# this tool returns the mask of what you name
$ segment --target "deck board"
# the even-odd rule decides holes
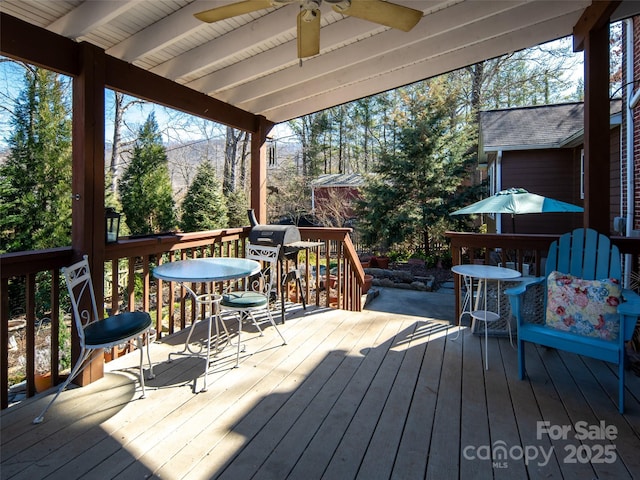
[[[442,312],[441,303],[431,311],[428,306],[408,312],[367,310],[355,313],[324,309],[297,310],[280,328],[289,343],[284,347],[272,326],[266,328],[264,337],[246,333],[240,368],[232,368],[235,352],[228,349],[214,359],[209,375],[209,390],[202,393],[204,360],[180,357],[167,363],[167,353],[179,350],[186,333],[164,338],[151,346],[156,379],[148,380],[147,398],[140,399],[140,388],[133,382],[138,357],[134,353],[110,363],[105,378],[91,385],[64,392],[39,426],[30,423],[50,397],[40,395],[2,412],[2,426],[0,475],[2,479],[145,478],[182,479],[295,479],[554,478],[571,479],[640,478],[640,378],[627,372],[626,415],[617,413],[617,370],[606,363],[527,344],[527,379],[517,379],[517,358],[508,338],[488,338],[489,370],[484,369],[484,338],[448,324],[447,320],[414,315],[416,311]],[[616,426],[618,437],[613,440],[577,440],[573,432],[565,439],[537,438],[537,422],[544,420],[555,426],[573,426],[579,421]],[[511,457],[501,466],[489,460],[467,458],[481,446],[494,446],[498,441],[509,447],[532,447],[553,451],[549,463],[542,465]],[[604,443],[616,446],[614,463],[567,463],[567,449]],[[202,336],[204,324],[196,327],[196,336]]]
[[[571,399],[572,402],[576,400],[578,395],[573,381],[566,369],[558,370],[554,365],[555,352],[543,347],[538,348],[528,344],[526,350],[527,356],[526,361],[528,376],[523,382],[529,384],[535,396],[540,412],[534,421],[547,421],[551,425],[559,426],[572,425],[573,422],[561,399]],[[580,443],[571,435],[564,439],[554,439],[543,433],[541,441],[536,444],[546,448],[549,443],[553,446],[554,458],[561,470],[564,479],[576,479],[593,478],[594,474],[592,466],[587,463],[575,463],[569,469],[564,461],[566,445],[573,445],[577,447]],[[554,378],[558,380],[555,384]]]
[[[462,340],[459,336],[456,341],[450,341],[445,337],[437,338],[435,343],[444,343],[444,349],[442,365],[432,434],[428,455],[426,477],[428,479],[438,479],[447,478],[451,471],[459,470],[460,458],[457,454],[460,444],[461,373]]]
[[[399,364],[397,369],[394,365],[389,365],[381,374],[387,377],[390,385],[389,392],[385,399],[383,407],[377,420],[375,429],[367,447],[357,478],[368,479],[377,477],[390,478],[397,451],[403,432],[404,423],[403,419],[407,418],[422,360],[426,345],[421,334],[425,327],[419,322],[415,322],[400,334],[391,349],[396,352]],[[404,331],[408,333],[405,339]]]
[[[462,369],[464,373],[462,380],[461,438],[461,451],[460,478],[492,478],[493,470],[491,463],[484,461],[468,461],[465,457],[465,448],[469,447],[466,451],[466,456],[475,455],[478,447],[491,444],[486,395],[482,343],[478,337],[467,330],[464,334],[464,348]]]
[[[393,479],[403,479],[424,478],[431,438],[439,381],[441,372],[445,341],[441,336],[446,332],[441,324],[426,324],[420,325],[425,344],[425,348],[410,407],[404,423],[404,431],[397,452],[392,475]]]
[[[553,453],[551,441],[546,435],[539,439],[537,435],[537,428],[536,419],[540,418],[541,406],[530,383],[526,381],[520,381],[517,376],[517,362],[504,361],[504,368],[519,433],[521,445],[536,447],[536,458],[529,462],[528,471],[533,473],[534,478],[562,478],[560,466],[556,457]],[[503,358],[510,358],[512,345],[504,343],[500,345],[503,350]]]
[[[328,459],[328,463],[320,462],[313,458],[309,459],[316,465],[310,470],[312,477],[314,472],[320,475],[314,478],[355,478],[369,442],[387,394],[392,383],[385,372],[399,365],[399,355],[391,348],[397,334],[407,327],[409,320],[405,317],[396,322],[387,322],[385,316],[377,315],[374,323],[380,324],[376,337],[361,353],[364,357],[355,377],[345,390],[336,409],[332,411],[330,416],[331,428],[329,432],[334,437],[329,444],[319,445],[320,448],[327,448],[331,455]],[[299,474],[307,471],[303,466]]]
[[[515,357],[515,350],[511,349],[508,339],[501,342],[489,342],[488,348],[489,356],[489,370],[485,370],[485,384],[491,441],[491,446],[503,445],[507,451],[514,445],[521,445],[520,437],[506,375],[504,368],[493,368],[509,361]],[[494,478],[501,479],[526,478],[527,474],[524,459],[518,459],[516,455],[509,455],[505,457],[497,458],[494,470]]]

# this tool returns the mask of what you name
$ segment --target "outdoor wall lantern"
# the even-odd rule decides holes
[[[115,209],[111,207],[107,207],[105,210],[105,223],[106,243],[114,243],[118,241],[119,233],[121,214],[115,211]]]

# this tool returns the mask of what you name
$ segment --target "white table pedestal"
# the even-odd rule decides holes
[[[457,274],[462,276],[466,285],[473,285],[473,278],[477,279],[483,283],[484,295],[484,309],[478,309],[477,303],[470,312],[464,310],[462,313],[469,313],[473,319],[483,322],[485,327],[485,369],[488,369],[488,322],[494,322],[500,319],[500,281],[505,280],[514,279],[520,277],[521,273],[516,270],[501,267],[493,266],[470,264],[464,265],[456,265],[452,267],[452,271]],[[487,283],[491,280],[498,281],[498,305],[497,312],[489,311],[487,307]],[[473,300],[473,291],[468,289],[467,293],[469,297],[465,299],[465,308],[468,300]]]

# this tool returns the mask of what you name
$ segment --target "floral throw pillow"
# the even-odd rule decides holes
[[[556,329],[581,335],[599,338],[607,340],[615,340],[619,333],[619,318],[617,312],[617,307],[621,300],[621,288],[617,279],[608,279],[589,281],[571,275],[553,271],[547,278],[547,300],[546,325]]]

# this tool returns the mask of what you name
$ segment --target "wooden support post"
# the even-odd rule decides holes
[[[585,54],[584,64],[585,68],[584,137],[584,228],[592,228],[608,236],[611,229],[609,216],[610,168],[610,112],[609,89],[609,23],[611,15],[619,5],[620,1],[598,1],[587,8],[573,29],[574,51],[584,50]]]
[[[609,217],[610,167],[610,147],[609,64],[609,28],[607,23],[605,26],[590,31],[585,40],[585,104],[584,113],[585,133],[584,188],[585,192],[584,215],[584,227],[594,229],[606,235],[610,233]]]
[[[263,117],[258,117],[258,124],[255,131],[251,134],[251,207],[254,211],[256,218],[259,223],[267,223],[267,207],[266,203],[267,181],[267,153],[265,144],[267,136],[273,125]]]
[[[80,74],[74,78],[73,101],[73,136],[72,221],[72,245],[76,261],[84,254],[88,254],[99,315],[104,301],[104,264],[105,242],[104,199],[104,131],[105,105],[104,101],[105,75],[105,56],[103,50],[84,42],[80,47]],[[103,361],[95,361],[80,374],[74,382],[80,385],[84,385],[103,377]],[[72,345],[72,358],[77,359],[80,352],[75,323]]]

